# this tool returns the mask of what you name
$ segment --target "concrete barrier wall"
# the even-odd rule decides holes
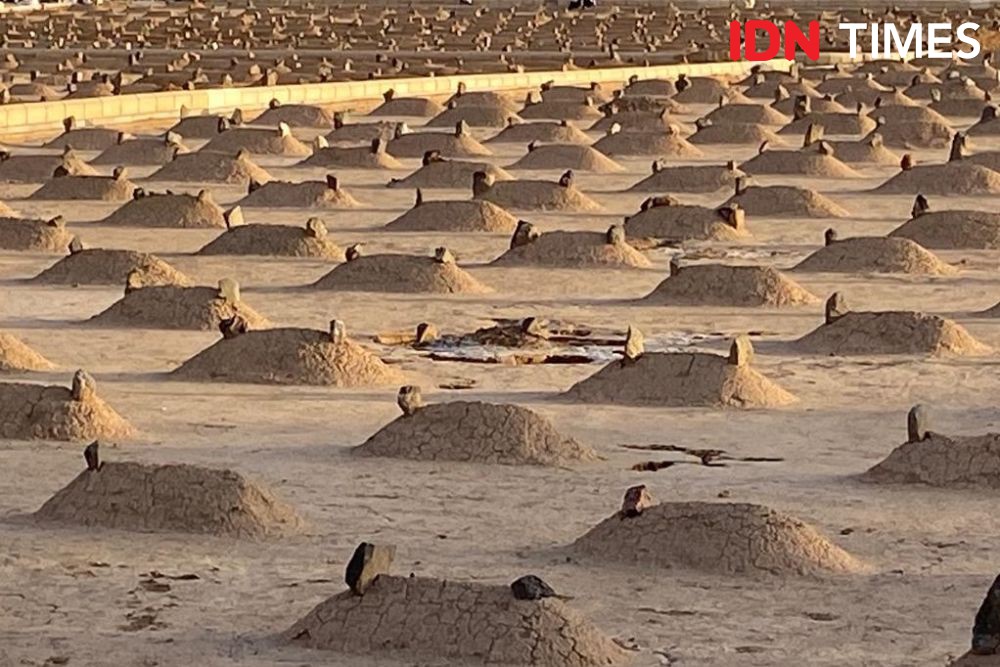
[[[739,76],[749,72],[752,62],[720,62],[662,66],[632,67],[515,73],[457,75],[436,77],[417,77],[368,81],[327,83],[128,94],[118,96],[0,105],[0,138],[8,139],[61,132],[63,119],[72,116],[88,125],[111,126],[178,119],[182,105],[193,114],[227,113],[237,108],[252,111],[266,108],[272,98],[287,103],[300,103],[346,107],[380,100],[385,91],[392,88],[398,96],[445,96],[454,93],[459,83],[464,82],[468,90],[522,91],[537,88],[543,83],[552,81],[560,85],[587,85],[592,82],[620,84],[635,75],[643,79],[660,78],[676,78],[682,73],[692,76],[722,75]],[[791,61],[775,60],[767,63],[767,67],[787,71]]]

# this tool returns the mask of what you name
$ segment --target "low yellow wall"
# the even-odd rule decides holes
[[[398,96],[442,96],[454,93],[459,83],[464,82],[470,91],[484,90],[507,91],[536,89],[543,83],[552,81],[560,85],[586,85],[595,81],[601,83],[622,83],[635,74],[642,79],[675,78],[682,73],[692,76],[723,75],[739,76],[748,72],[753,62],[720,62],[677,65],[511,73],[459,75],[435,77],[417,77],[368,81],[289,85],[269,87],[234,88],[128,94],[119,96],[0,105],[0,137],[7,139],[61,131],[63,119],[72,116],[88,125],[109,126],[177,119],[181,106],[186,106],[192,114],[227,113],[237,108],[251,111],[265,108],[273,98],[282,102],[343,106],[380,99],[385,90],[394,89]],[[787,70],[791,63],[785,60],[774,60],[765,64],[771,69]]]

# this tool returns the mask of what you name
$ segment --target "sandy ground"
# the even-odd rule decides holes
[[[331,654],[284,647],[272,638],[326,597],[341,590],[345,561],[362,539],[398,544],[396,572],[504,584],[525,573],[540,574],[610,635],[639,644],[635,665],[749,666],[754,665],[942,665],[967,649],[974,612],[995,574],[1000,518],[989,493],[866,486],[854,478],[905,439],[905,412],[916,401],[929,405],[940,432],[975,434],[997,429],[997,358],[827,358],[798,356],[785,344],[822,322],[822,306],[786,310],[647,307],[630,304],[667,275],[668,251],[650,251],[653,268],[597,271],[501,269],[484,266],[508,246],[504,235],[388,234],[378,229],[411,205],[413,192],[384,188],[391,173],[342,170],[337,175],[364,208],[321,214],[338,245],[364,240],[368,251],[429,252],[446,241],[476,278],[497,289],[487,296],[454,297],[320,293],[300,289],[332,267],[321,261],[190,256],[218,233],[213,230],[113,229],[96,224],[115,204],[23,202],[34,186],[0,186],[0,198],[25,215],[64,215],[89,246],[151,250],[203,285],[229,275],[241,281],[245,300],[277,324],[323,328],[333,316],[345,320],[351,335],[370,345],[374,333],[431,321],[443,331],[467,331],[496,317],[541,316],[618,329],[637,323],[651,342],[696,334],[755,332],[759,369],[802,399],[788,409],[755,411],[577,406],[556,401],[556,394],[598,369],[598,364],[515,367],[433,362],[410,350],[381,349],[422,385],[429,400],[483,399],[524,404],[551,418],[563,432],[595,447],[607,460],[573,469],[537,469],[352,458],[346,452],[396,415],[395,391],[179,383],[165,374],[217,338],[215,333],[96,329],[79,324],[120,298],[121,289],[36,286],[21,282],[58,259],[47,255],[0,253],[0,329],[14,333],[61,367],[30,379],[63,383],[77,367],[91,371],[106,399],[143,431],[140,439],[103,452],[107,458],[231,467],[263,481],[304,514],[311,525],[305,535],[260,544],[205,537],[122,533],[36,526],[24,518],[82,469],[81,446],[38,442],[0,442],[0,665],[265,665],[348,665],[362,667],[439,664]],[[766,504],[808,520],[876,569],[873,574],[821,579],[751,579],[585,565],[569,561],[559,549],[618,508],[624,488],[641,482],[660,500],[713,500],[725,491],[731,500]],[[796,274],[795,279],[822,298],[838,288],[856,309],[917,309],[954,316],[982,341],[1000,347],[1000,322],[966,316],[1000,301],[999,252],[940,252],[963,271],[951,277]],[[830,195],[855,216],[835,223],[841,236],[887,233],[908,217],[912,197],[865,194],[896,170],[864,169],[865,179],[836,181],[760,178],[759,183],[805,183]],[[580,186],[608,209],[597,215],[521,214],[544,229],[602,230],[636,209],[645,195],[621,191],[647,174],[649,160],[623,160],[628,173],[613,176],[578,174]],[[753,242],[722,248],[732,261],[764,261],[788,268],[820,245],[829,221],[749,218]],[[785,462],[713,468],[687,465],[656,472],[630,472],[631,464],[653,457],[621,448],[622,443],[661,443],[725,449],[736,455],[783,457]],[[138,586],[142,574],[155,570],[170,575],[197,574],[198,580],[172,581],[169,592],[149,592]],[[249,222],[302,224],[309,211],[245,210]],[[321,178],[323,171],[288,167],[288,161],[261,159],[276,178]],[[996,198],[931,198],[935,208],[996,208]],[[705,164],[751,156],[749,148],[710,150]],[[494,160],[503,166],[515,161],[524,148],[506,145]],[[212,188],[217,201],[228,203],[242,196],[241,188]],[[719,203],[731,193],[680,197],[684,202]],[[446,391],[436,386],[471,379],[472,389]],[[427,191],[427,199],[468,196],[466,192]],[[164,183],[142,183],[150,189],[198,190]],[[943,149],[923,161],[946,159]]]

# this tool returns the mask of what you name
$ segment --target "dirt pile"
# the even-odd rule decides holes
[[[0,249],[4,250],[36,252],[65,252],[73,238],[72,234],[68,232],[62,218],[58,217],[48,221],[31,219],[0,217]]]
[[[88,324],[120,328],[166,329],[216,331],[222,321],[233,317],[238,313],[252,330],[267,328],[271,324],[244,301],[228,299],[220,289],[206,286],[187,287],[172,285],[154,285],[134,289],[129,288],[121,299],[102,312],[89,319]]]
[[[281,124],[278,129],[258,128],[233,128],[216,135],[199,151],[218,152],[234,155],[241,151],[245,151],[252,154],[291,157],[305,157],[311,155],[313,149],[292,135],[290,129],[287,125]]]
[[[428,161],[415,171],[403,179],[393,179],[388,183],[388,187],[400,188],[451,189],[467,189],[473,181],[474,173],[479,172],[487,173],[495,181],[507,181],[514,180],[513,176],[505,170],[485,162],[455,160],[446,159]]]
[[[108,201],[128,201],[133,197],[136,187],[126,176],[124,169],[116,169],[116,175],[108,177],[104,176],[88,176],[56,175],[45,183],[37,190],[30,195],[29,199],[36,200],[85,200]]]
[[[729,357],[706,353],[671,353],[647,352],[633,360],[612,361],[599,371],[571,387],[563,396],[567,399],[575,402],[646,406],[688,406],[762,408],[785,406],[795,401],[795,397],[749,366],[749,360],[734,358],[732,350]]]
[[[118,439],[134,436],[134,428],[97,395],[93,379],[81,370],[74,377],[72,388],[22,383],[0,383],[0,438],[14,440],[42,439],[67,441],[86,440],[97,438]]]
[[[398,385],[404,380],[402,373],[344,335],[337,322],[329,332],[300,328],[283,328],[252,330],[231,338],[223,338],[185,362],[172,373],[172,377],[182,380],[287,385],[317,385],[343,387]]]
[[[607,518],[573,543],[569,549],[575,555],[615,565],[624,564],[646,568],[695,570],[719,574],[746,575],[813,575],[825,573],[847,574],[865,572],[867,567],[831,541],[811,525],[765,506],[743,503],[691,502],[667,502],[644,508],[638,516],[624,517],[619,512]]]
[[[115,166],[119,165],[134,166],[162,165],[171,162],[177,155],[190,153],[189,149],[181,143],[179,139],[175,141],[162,139],[132,139],[120,143],[108,148],[90,162],[95,165]]]
[[[203,255],[248,255],[302,257],[337,260],[343,258],[345,252],[329,238],[324,223],[317,218],[311,218],[303,228],[289,225],[255,224],[234,226],[200,249],[196,254]]]
[[[156,465],[128,462],[102,462],[98,470],[85,469],[41,506],[34,516],[37,520],[83,526],[143,532],[173,532],[224,535],[246,538],[258,538],[295,532],[304,523],[293,509],[277,499],[269,489],[251,481],[235,471],[180,464]]]
[[[384,229],[391,231],[491,232],[506,233],[513,232],[517,225],[518,219],[502,208],[488,201],[424,201],[420,200],[411,209],[387,224]]]
[[[506,266],[545,266],[555,268],[619,267],[648,267],[651,263],[641,252],[623,240],[609,241],[607,233],[579,231],[554,231],[545,233],[533,238],[526,243],[515,245],[492,262],[493,265]]]
[[[56,170],[61,167],[69,176],[97,176],[98,172],[73,152],[69,151],[62,155],[9,155],[0,150],[0,183],[42,183],[52,178]]]
[[[746,211],[747,215],[763,217],[841,218],[850,217],[850,213],[843,208],[815,190],[793,186],[751,186],[745,188],[725,202],[724,206],[738,205]]]
[[[923,439],[907,442],[897,447],[883,460],[864,473],[861,478],[867,482],[901,484],[923,484],[940,487],[977,487],[1000,488],[1000,434],[993,433],[977,436],[959,436],[951,437],[935,433],[927,433]]]
[[[599,204],[581,191],[574,184],[541,180],[526,180],[494,181],[488,178],[475,182],[476,175],[474,175],[474,198],[491,202],[507,209],[554,211],[597,211],[603,209]]]
[[[526,144],[532,142],[560,144],[572,144],[589,145],[591,141],[587,134],[566,122],[532,122],[510,124],[485,143],[511,143]]]
[[[45,284],[78,285],[125,285],[129,275],[135,273],[136,285],[192,285],[190,279],[166,262],[153,255],[129,250],[107,249],[84,249],[73,252],[36,276],[30,281]]]
[[[910,239],[928,248],[939,249],[1000,249],[1000,213],[970,210],[946,210],[925,212],[911,219],[891,232],[889,236]]]
[[[248,195],[239,201],[239,206],[244,207],[282,208],[286,207],[299,208],[356,208],[361,205],[350,193],[340,187],[338,179],[329,175],[326,181],[287,182],[273,180],[263,184],[250,184]]]
[[[716,264],[694,264],[681,267],[674,266],[669,277],[655,287],[653,291],[640,301],[647,304],[668,305],[746,307],[789,307],[814,304],[820,302],[818,298],[771,266],[739,266]]]
[[[731,209],[715,209],[694,205],[671,204],[663,206],[651,206],[625,219],[624,228],[629,239],[652,239],[674,243],[692,240],[736,241],[750,237],[742,212]]]
[[[726,165],[718,166],[709,165],[703,166],[662,166],[654,163],[653,173],[632,186],[629,191],[658,193],[667,192],[705,193],[734,188],[738,179],[746,174],[733,166]]]
[[[667,132],[620,131],[608,134],[593,144],[593,148],[607,155],[676,157],[681,158],[695,158],[704,156],[702,151],[692,144],[677,131]]]
[[[233,155],[200,151],[192,154],[180,155],[150,176],[150,180],[165,181],[234,184],[248,185],[250,182],[265,183],[272,179],[269,173],[251,160],[248,153],[240,151]]]
[[[425,460],[438,460],[515,465],[544,465],[557,466],[575,462],[596,460],[597,456],[592,449],[560,434],[549,420],[528,409],[516,405],[458,401],[421,406],[411,414],[402,415],[382,428],[353,451],[358,455]]]
[[[511,169],[532,170],[561,170],[570,169],[595,173],[617,173],[625,170],[622,166],[592,147],[573,144],[530,146],[528,152],[516,162],[507,168]]]
[[[331,128],[334,124],[334,114],[321,107],[304,104],[282,104],[273,99],[268,109],[252,121],[254,125],[278,126],[279,124],[284,123],[291,127],[320,128]]]
[[[15,336],[0,331],[0,371],[7,372],[42,371],[51,370],[56,367],[49,361]]]
[[[805,353],[828,355],[871,355],[902,354],[975,356],[989,353],[990,349],[972,337],[965,328],[951,320],[939,316],[910,311],[883,311],[879,312],[847,312],[824,324],[795,342],[795,347]]]
[[[187,228],[222,228],[226,226],[223,210],[213,200],[208,190],[201,190],[197,195],[148,193],[135,198],[118,209],[102,220],[102,224],[118,226]]]
[[[927,165],[917,166],[901,171],[871,191],[880,194],[915,194],[952,196],[961,195],[1000,194],[1000,173],[986,167],[963,160],[955,160],[942,165]]]
[[[349,590],[326,599],[283,634],[287,641],[314,648],[369,656],[382,654],[439,659],[445,657],[462,664],[506,664],[536,667],[612,667],[629,663],[627,654],[599,630],[559,599],[547,598],[536,601],[515,599],[509,586],[447,581],[423,577],[383,575],[377,577],[361,598]],[[463,622],[451,622],[451,615],[455,612],[456,600],[462,601]],[[395,620],[391,623],[381,622],[388,614]]]
[[[813,253],[793,268],[797,271],[859,273],[902,273],[920,275],[951,275],[957,272],[955,268],[947,264],[917,243],[906,238],[882,237],[856,237],[834,241]]]
[[[741,170],[752,175],[776,174],[781,175],[798,175],[825,178],[860,178],[861,174],[845,164],[834,155],[819,151],[812,147],[800,150],[764,150],[740,166]]]
[[[396,254],[378,254],[367,256],[363,255],[339,265],[318,280],[313,286],[318,289],[371,292],[455,294],[460,293],[480,294],[492,291],[457,265],[452,259]]]

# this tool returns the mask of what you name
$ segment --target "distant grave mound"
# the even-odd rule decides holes
[[[962,195],[1000,194],[1000,173],[986,167],[963,160],[955,160],[942,165],[919,165],[900,172],[871,191],[878,194],[926,194],[947,196]]]
[[[296,532],[304,522],[293,509],[277,499],[269,489],[251,481],[235,471],[182,464],[155,465],[142,463],[109,461],[101,464],[98,470],[85,469],[41,506],[34,516],[39,521],[140,532],[172,532],[223,535],[244,538],[259,538]]]
[[[214,202],[208,190],[201,190],[197,195],[177,194],[144,193],[117,209],[101,221],[101,224],[142,227],[197,228],[224,228],[226,225],[222,209]]]
[[[252,161],[248,153],[244,151],[239,151],[233,155],[221,153],[199,151],[191,154],[179,155],[172,161],[166,164],[153,174],[150,179],[159,181],[212,183],[248,185],[250,182],[265,183],[273,179],[268,172]]]
[[[44,148],[53,148],[64,149],[68,147],[78,150],[87,151],[102,151],[118,143],[121,135],[120,131],[109,128],[78,128],[69,124],[70,128],[57,137],[44,144]]]
[[[675,306],[778,307],[792,307],[819,303],[819,299],[772,266],[705,264],[693,264],[681,267],[672,266],[671,275],[657,286],[651,293],[642,299],[643,303]]]
[[[342,259],[344,252],[328,235],[325,224],[319,218],[310,218],[302,228],[289,225],[259,224],[237,225],[233,226],[197,251],[197,255],[248,255],[302,257],[326,259]]]
[[[674,243],[690,240],[702,240],[735,241],[749,238],[750,234],[746,226],[745,217],[740,209],[727,208],[715,209],[694,205],[682,205],[670,200],[661,205],[653,198],[647,201],[652,205],[646,206],[636,214],[626,217],[624,228],[628,239],[652,239],[657,241]]]
[[[511,209],[551,211],[595,211],[603,209],[600,205],[580,190],[564,176],[559,182],[543,180],[527,180],[497,181],[484,172],[476,172],[473,181],[473,198],[492,202],[504,208]]]
[[[252,154],[291,157],[306,157],[312,153],[311,148],[293,135],[287,124],[281,123],[277,129],[261,128],[236,128],[228,129],[212,138],[199,152],[219,152],[234,155],[241,151]]]
[[[793,268],[798,271],[857,273],[900,273],[926,275],[951,275],[957,272],[955,268],[942,261],[935,255],[914,241],[899,237],[855,237],[839,240],[833,240],[827,245],[811,254]]]
[[[388,152],[394,156],[404,158],[416,158],[423,157],[426,153],[434,151],[446,158],[457,158],[476,157],[492,155],[492,151],[471,136],[463,125],[453,133],[435,132],[431,131],[415,132],[398,135],[390,141],[387,148]]]
[[[706,165],[663,166],[655,162],[652,174],[630,187],[628,191],[646,192],[650,193],[673,192],[707,193],[725,189],[733,189],[740,177],[745,177],[745,173],[736,168],[735,164],[718,166]]]
[[[707,353],[687,353],[645,352],[636,358],[613,361],[592,375],[571,387],[563,396],[573,402],[649,406],[688,406],[762,408],[785,406],[796,401],[795,397],[752,368],[750,364],[753,354],[748,341],[740,346],[735,341],[728,357]]]
[[[330,168],[377,169],[402,169],[403,165],[400,161],[386,151],[386,145],[383,139],[375,139],[367,146],[356,146],[344,147],[324,145],[325,141],[319,144],[312,155],[298,164],[302,166]]]
[[[369,112],[369,116],[393,116],[431,118],[445,109],[441,104],[428,98],[410,97],[397,97],[393,94],[388,94],[381,105]]]
[[[30,195],[29,200],[85,200],[108,201],[128,201],[133,197],[136,187],[127,177],[124,169],[117,168],[114,176],[85,176],[61,175],[57,173],[52,179],[47,181],[37,190]]]
[[[467,190],[472,182],[475,173],[482,172],[489,174],[496,181],[514,180],[513,176],[505,170],[485,162],[441,159],[426,160],[422,166],[406,177],[401,179],[393,179],[388,183],[388,187],[397,188],[408,188],[439,189],[450,188]]]
[[[676,131],[672,132],[623,131],[608,134],[593,144],[593,148],[604,154],[612,156],[652,156],[682,158],[696,158],[705,156],[703,152]]]
[[[81,249],[72,252],[36,276],[30,281],[45,284],[80,285],[124,285],[129,279],[130,274],[134,274],[133,279],[135,286],[162,285],[175,285],[186,286],[192,284],[189,278],[161,259],[151,254],[128,250],[108,249]]]
[[[827,322],[793,343],[796,348],[806,353],[832,355],[860,355],[915,354],[933,355],[948,354],[961,356],[987,354],[990,349],[972,337],[965,328],[950,319],[913,311],[880,311],[876,312],[848,311],[830,315],[828,302]]]
[[[181,380],[286,385],[313,385],[343,387],[362,387],[400,384],[404,379],[402,372],[386,364],[372,353],[346,337],[339,322],[329,332],[300,328],[282,328],[253,330],[228,338],[223,338],[186,361],[172,373],[172,377]]]
[[[0,331],[0,372],[46,371],[54,369],[55,365],[40,354],[13,335]]]
[[[868,568],[853,556],[836,545],[814,527],[796,518],[761,505],[723,502],[667,502],[646,507],[637,516],[625,517],[619,513],[610,516],[574,542],[569,550],[575,555],[611,564],[675,570],[692,570],[729,575],[767,575],[790,576],[863,573]]]
[[[738,205],[746,211],[747,215],[763,217],[841,218],[850,217],[850,212],[813,189],[793,186],[752,186],[744,188],[725,202],[724,206]]]
[[[509,124],[501,131],[485,143],[508,143],[527,144],[531,142],[558,144],[574,144],[589,145],[591,141],[589,136],[581,130],[567,122],[526,122]]]
[[[314,289],[373,292],[453,294],[458,293],[480,294],[492,291],[461,268],[451,257],[430,257],[396,254],[360,255],[339,265],[313,284]]]
[[[398,231],[487,232],[510,233],[516,228],[518,219],[502,208],[488,201],[464,200],[424,201],[421,197],[413,207],[386,225],[385,230]]]
[[[1000,213],[970,210],[946,210],[944,211],[930,211],[919,214],[891,232],[889,236],[908,239],[928,248],[939,249],[1000,249]]]
[[[357,455],[439,461],[457,461],[514,465],[544,465],[557,466],[575,462],[597,460],[597,455],[592,449],[560,434],[549,420],[528,409],[516,405],[458,401],[421,406],[410,414],[402,415],[382,428],[354,450]]]
[[[340,187],[338,179],[329,175],[325,181],[310,181],[298,182],[272,181],[262,184],[250,183],[248,195],[238,202],[241,207],[283,208],[287,207],[302,208],[356,208],[362,206],[349,192]]]
[[[517,600],[508,586],[448,581],[423,577],[404,577],[381,574],[369,585],[362,598],[348,591],[333,596],[321,603],[283,634],[287,641],[313,648],[351,654],[446,658],[465,664],[506,664],[536,667],[612,667],[629,663],[628,655],[616,644],[559,599]],[[463,623],[448,621],[457,599],[465,606]],[[386,614],[394,614],[395,623],[380,623]]]
[[[515,238],[511,248],[491,263],[500,266],[542,266],[568,268],[602,267],[647,267],[651,264],[646,257],[623,238],[609,240],[609,234],[597,232],[553,231],[528,238],[522,243]]]
[[[67,174],[73,176],[97,176],[98,172],[86,162],[80,158],[72,150],[68,150],[62,155],[10,155],[0,150],[0,183],[42,183],[52,178],[56,170],[60,168]]]
[[[12,440],[40,439],[70,441],[100,438],[116,439],[133,437],[135,430],[131,425],[97,395],[95,381],[83,371],[76,371],[71,388],[55,385],[50,386],[24,383],[0,383],[0,438]]]
[[[62,253],[66,251],[74,237],[66,228],[64,220],[60,217],[49,220],[40,220],[4,217],[0,217],[0,249],[14,251]]]
[[[988,488],[1000,488],[1000,434],[992,433],[974,436],[948,436],[927,431],[921,438],[909,441],[897,447],[884,459],[865,472],[860,479],[869,482],[887,484],[921,484],[938,487],[957,488],[983,487]]]
[[[253,124],[257,125],[274,126],[284,123],[291,127],[320,128],[331,128],[334,124],[334,114],[320,106],[304,104],[283,104],[273,99],[268,109],[254,119]]]
[[[240,299],[237,288],[236,299],[230,298],[219,288],[200,286],[155,285],[137,288],[128,288],[122,298],[87,322],[94,325],[127,328],[177,329],[212,331],[217,330],[223,321],[232,318],[238,313],[251,329],[261,329],[270,326],[269,321]]]
[[[527,154],[507,168],[511,169],[532,170],[561,170],[570,169],[595,173],[616,173],[624,171],[624,167],[609,158],[594,148],[587,146],[575,144],[549,144],[551,145],[530,146]]]
[[[116,166],[120,165],[131,166],[139,166],[162,165],[170,162],[178,155],[190,153],[189,149],[181,143],[180,136],[170,134],[167,139],[137,139],[125,140],[106,149],[90,162],[95,165]]]

